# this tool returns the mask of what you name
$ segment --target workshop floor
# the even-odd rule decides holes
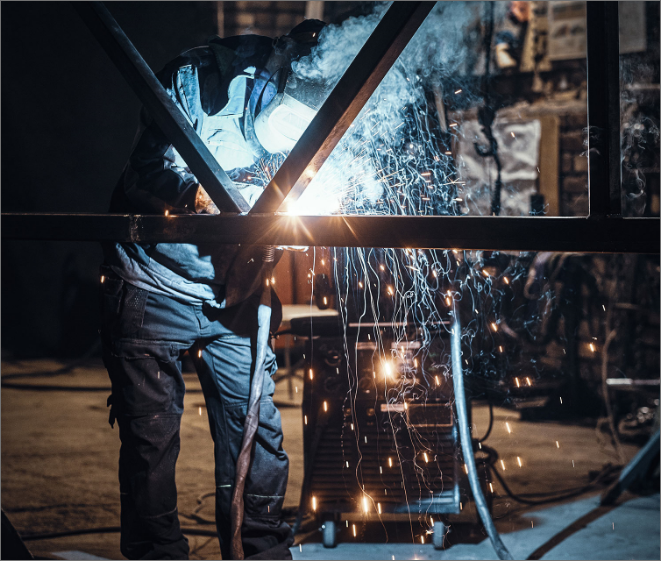
[[[13,379],[12,384],[35,385],[35,389],[2,388],[2,508],[22,535],[111,527],[119,524],[119,500],[117,484],[118,432],[107,425],[107,375],[100,364],[77,369],[65,376]],[[659,495],[640,497],[626,494],[613,509],[598,507],[598,491],[567,502],[525,508],[506,497],[499,485],[494,484],[497,495],[494,504],[494,517],[505,542],[515,559],[660,559]],[[538,493],[583,486],[588,480],[590,471],[600,471],[606,463],[619,463],[611,445],[598,438],[593,426],[552,422],[534,423],[520,421],[518,412],[495,407],[495,423],[488,444],[497,450],[506,467],[501,474],[515,493]],[[412,544],[410,524],[374,524],[358,525],[357,539],[345,528],[340,534],[336,549],[323,549],[318,532],[304,532],[293,551],[294,559],[495,559],[494,552],[478,526],[472,531],[453,529],[447,539],[448,548],[438,552],[430,545]],[[177,474],[182,527],[211,530],[213,526],[200,523],[213,517],[213,500],[205,499],[198,505],[198,498],[214,489],[212,451],[203,399],[194,373],[186,376],[188,390],[182,427],[182,447]],[[117,532],[68,536],[26,542],[32,553],[43,558],[88,559],[121,559]],[[281,406],[286,449],[292,462],[285,506],[294,507],[298,504],[302,479],[302,428],[300,407]],[[219,559],[220,555],[216,538],[190,535],[191,559]],[[2,375],[53,370],[60,366],[56,361],[2,362]],[[477,434],[482,434],[488,425],[488,408],[475,406],[473,420]],[[276,400],[287,403],[286,381],[277,389]],[[626,444],[623,449],[628,462],[638,448]],[[83,387],[102,391],[79,391]]]

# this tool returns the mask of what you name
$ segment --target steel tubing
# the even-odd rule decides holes
[[[545,251],[629,253],[659,253],[659,218],[593,219],[578,217],[559,218],[531,217],[417,216],[348,216],[228,215],[223,216],[199,215],[164,216],[157,215],[51,214],[7,214],[2,214],[2,240],[45,240],[116,241],[146,243],[199,243],[275,245],[308,245],[317,246],[438,248],[480,250]]]

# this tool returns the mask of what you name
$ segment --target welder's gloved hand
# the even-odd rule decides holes
[[[220,211],[203,187],[199,185],[196,193],[195,202],[195,213],[200,214],[213,214],[215,215],[220,214]]]

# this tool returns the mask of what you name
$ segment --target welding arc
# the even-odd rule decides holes
[[[513,559],[509,551],[503,543],[495,527],[479,483],[473,450],[472,440],[467,420],[467,409],[461,360],[461,327],[457,307],[455,302],[453,309],[454,318],[451,333],[452,368],[456,410],[464,462],[466,466],[470,485],[477,509],[485,529],[497,554],[500,559]]]
[[[243,496],[246,480],[250,467],[253,447],[259,423],[260,403],[264,380],[266,351],[269,343],[271,312],[271,292],[270,281],[273,267],[274,249],[271,245],[264,248],[263,261],[263,272],[262,293],[258,311],[258,325],[255,367],[251,383],[249,402],[244,427],[242,446],[236,463],[234,487],[230,513],[232,529],[231,549],[232,559],[244,560],[244,551],[242,545],[241,529],[244,515],[244,500]]]

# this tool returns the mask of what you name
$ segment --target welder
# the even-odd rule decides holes
[[[230,504],[256,354],[257,310],[260,300],[262,263],[236,245],[107,243],[104,247],[105,262],[101,269],[103,358],[112,383],[110,423],[118,422],[121,444],[119,466],[121,509],[121,552],[130,559],[187,559],[189,548],[178,519],[175,467],[180,447],[180,427],[185,391],[181,360],[187,351],[193,362],[204,394],[215,452],[216,522],[223,559],[231,558]],[[277,40],[255,35],[212,39],[207,46],[189,50],[167,65],[157,76],[169,94],[251,206],[263,191],[263,185],[250,180],[261,158],[291,149],[314,115],[314,107],[300,101],[300,88],[291,73],[291,62],[310,53],[325,24],[316,20],[307,20]],[[245,558],[291,559],[292,530],[281,518],[288,473],[288,458],[282,447],[281,417],[273,402],[275,356],[270,346],[267,350],[258,428],[244,494],[245,510],[240,534]],[[117,213],[164,214],[218,214],[218,209],[161,130],[143,108],[132,152],[113,194],[110,211]],[[271,329],[276,330],[280,316],[277,298],[273,293]]]

